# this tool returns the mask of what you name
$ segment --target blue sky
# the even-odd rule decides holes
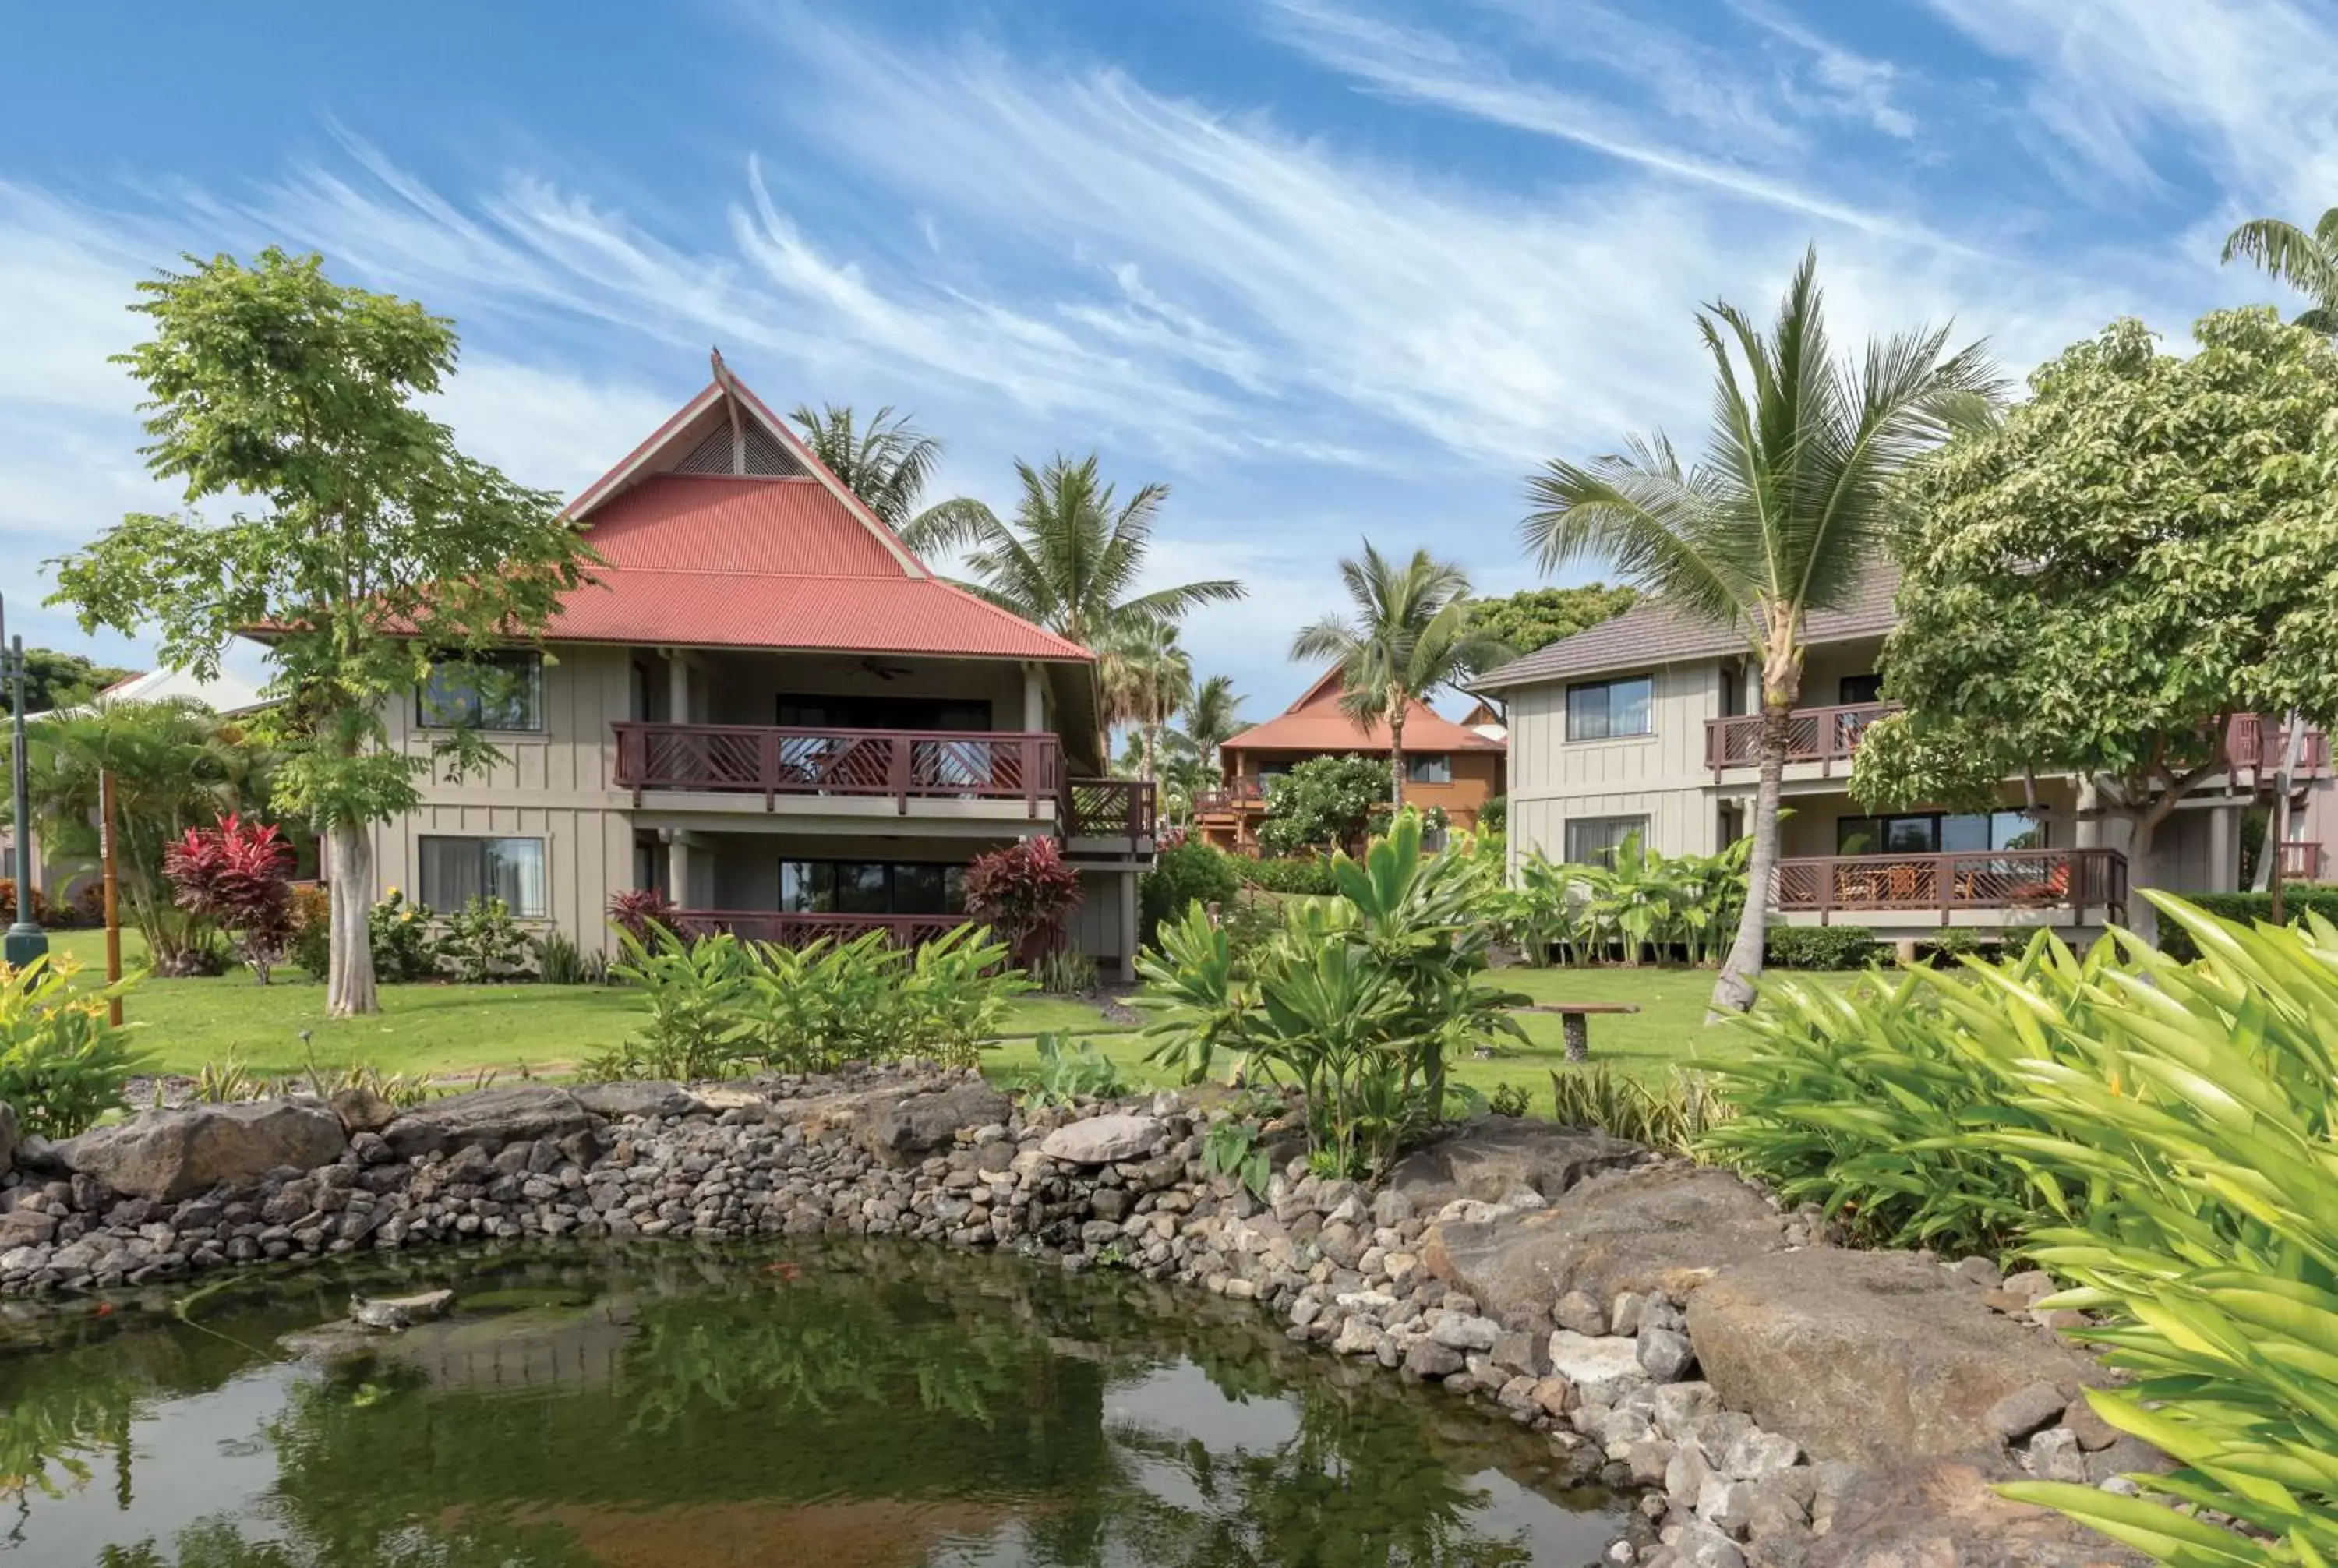
[[[1186,634],[1201,671],[1231,671],[1262,718],[1307,683],[1282,655],[1297,626],[1340,605],[1331,562],[1362,538],[1459,559],[1487,592],[1536,582],[1515,541],[1522,477],[1545,456],[1585,457],[1652,426],[1701,440],[1708,380],[1692,328],[1695,305],[1722,297],[1765,313],[1804,244],[1816,242],[1839,338],[1950,318],[2019,370],[2124,313],[2177,338],[2202,309],[2279,293],[2215,257],[2234,220],[2264,212],[2307,220],[2338,199],[2338,8],[2288,0],[1457,0],[1410,8],[1377,0],[817,6],[717,0],[542,7],[408,2],[386,14],[335,8],[45,7],[18,17],[0,69],[0,579],[29,640],[86,646],[64,615],[24,610],[46,586],[37,565],[134,508],[169,505],[139,469],[133,389],[105,358],[136,338],[131,284],[181,252],[314,247],[339,278],[415,296],[461,322],[466,365],[443,409],[470,447],[527,482],[573,492],[703,383],[709,343],[770,401],[898,405],[949,444],[941,492],[1008,499],[1012,457],[1095,449],[1123,485],[1169,481],[1158,576],[1240,575],[1252,598],[1196,617]]]

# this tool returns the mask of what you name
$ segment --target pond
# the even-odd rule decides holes
[[[1459,1399],[1292,1343],[1257,1308],[1135,1279],[897,1244],[835,1243],[725,1250],[643,1243],[623,1249],[432,1254],[264,1277],[245,1273],[165,1302],[40,1309],[15,1303],[0,1328],[0,1563],[148,1568],[443,1568],[817,1564],[821,1568],[1072,1564],[1108,1568],[1586,1564],[1621,1531],[1622,1504],[1609,1493],[1570,1490],[1546,1439]],[[456,1312],[334,1360],[296,1357],[280,1340],[343,1316],[352,1291],[385,1294],[445,1284],[458,1289]]]

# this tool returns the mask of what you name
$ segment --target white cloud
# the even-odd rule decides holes
[[[1730,0],[1732,9],[1763,31],[1807,57],[1813,94],[1842,113],[1862,121],[1887,136],[1907,141],[1918,131],[1915,116],[1898,103],[1894,90],[1902,74],[1892,64],[1862,55],[1828,39],[1763,0]]]

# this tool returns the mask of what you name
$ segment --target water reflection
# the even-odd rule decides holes
[[[288,1359],[278,1339],[338,1315],[353,1283],[384,1290],[380,1269],[234,1282],[173,1318],[136,1312],[50,1318],[0,1333],[0,1455],[15,1510],[0,1559],[143,1568],[290,1568],[813,1563],[828,1568],[935,1565],[1194,1568],[1274,1563],[1307,1568],[1483,1568],[1588,1562],[1615,1530],[1612,1499],[1562,1492],[1546,1444],[1452,1401],[1292,1345],[1255,1310],[1114,1276],[1074,1277],[1024,1262],[857,1244],[777,1253],[647,1248],[591,1254],[415,1258],[399,1266],[413,1283],[456,1282],[458,1315],[323,1364]]]

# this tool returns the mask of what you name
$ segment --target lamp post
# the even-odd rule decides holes
[[[21,966],[47,953],[49,941],[38,925],[32,886],[25,716],[25,662],[20,636],[8,642],[5,631],[5,596],[0,596],[0,679],[11,680],[13,740],[11,757],[15,917],[6,933],[0,953],[10,966]]]

